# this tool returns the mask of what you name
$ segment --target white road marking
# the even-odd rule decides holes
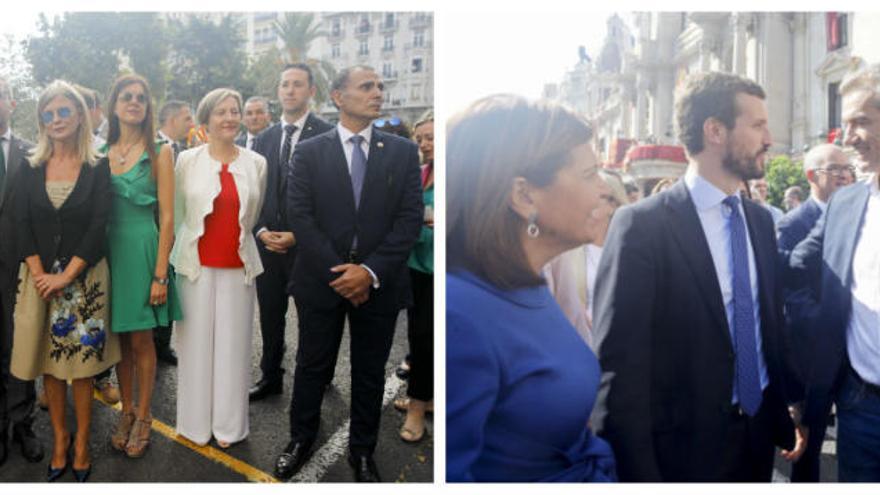
[[[321,480],[328,469],[347,453],[350,422],[350,417],[338,428],[325,444],[317,450],[309,461],[290,482],[297,482],[316,483]],[[382,406],[384,410],[398,395],[404,384],[394,373],[386,379]]]

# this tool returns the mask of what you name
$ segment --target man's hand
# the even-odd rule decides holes
[[[282,254],[286,253],[288,248],[295,244],[295,238],[291,232],[277,232],[265,230],[259,234],[259,238],[263,243],[268,251]]]
[[[803,454],[807,446],[809,429],[801,423],[803,403],[791,405],[787,408],[795,426],[795,444],[793,450],[790,451],[782,449],[781,453],[784,459],[790,462],[796,462]]]
[[[356,264],[343,264],[331,267],[331,272],[343,274],[329,284],[334,291],[351,302],[355,306],[365,303],[369,297],[369,290],[372,283],[372,278],[369,272],[361,266]]]

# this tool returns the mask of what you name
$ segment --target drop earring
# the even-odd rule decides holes
[[[540,230],[536,223],[537,217],[537,213],[535,212],[530,213],[528,218],[527,233],[529,237],[533,238],[537,238],[540,234]]]

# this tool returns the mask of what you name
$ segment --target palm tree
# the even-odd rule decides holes
[[[307,57],[311,44],[318,38],[326,35],[314,22],[314,13],[307,13],[285,12],[282,20],[274,22],[275,30],[284,43],[284,58],[286,63],[306,63],[312,70],[317,90],[315,98],[316,103],[319,107],[329,99],[329,90],[330,82],[335,77],[336,71],[333,65],[326,61]]]

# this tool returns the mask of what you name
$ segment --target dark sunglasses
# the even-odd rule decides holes
[[[44,125],[50,124],[54,119],[56,114],[60,119],[67,119],[73,114],[73,110],[69,107],[59,107],[56,111],[48,110],[41,113],[40,117]]]
[[[374,121],[374,127],[384,127],[386,123],[390,126],[397,126],[401,124],[401,120],[397,117],[392,117],[388,119],[378,119]]]
[[[146,95],[142,93],[135,95],[129,92],[126,92],[121,94],[119,98],[122,102],[127,103],[131,102],[135,98],[139,104],[145,105],[147,103],[147,99]]]

